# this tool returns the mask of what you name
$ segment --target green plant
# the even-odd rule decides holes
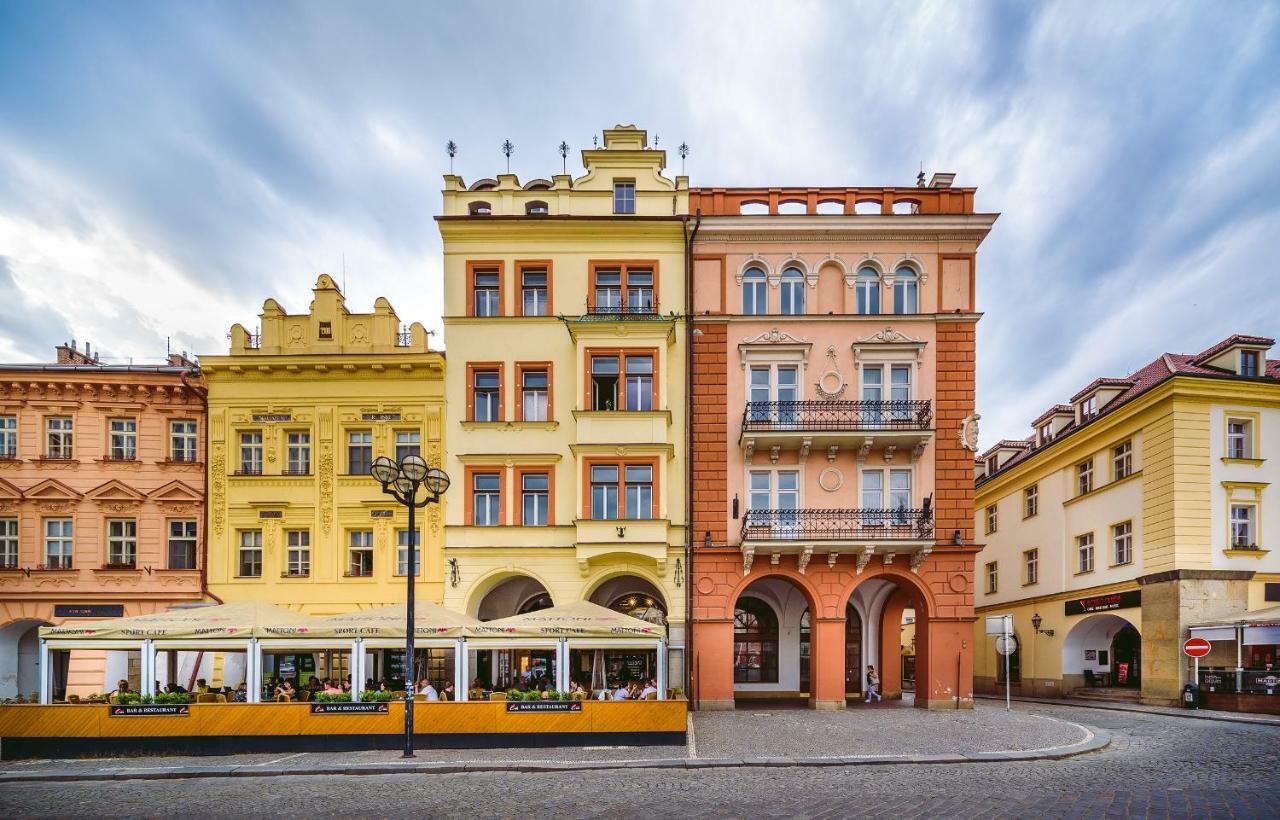
[[[672,686],[669,691],[670,696],[674,698],[683,697],[684,695],[684,691],[683,687],[679,686]]]
[[[313,697],[314,702],[330,703],[349,702],[351,698],[349,693],[335,693],[317,692]]]
[[[156,694],[154,698],[154,703],[171,705],[192,703],[194,700],[194,696],[188,693],[170,693],[162,692]]]
[[[523,700],[524,693],[517,689],[511,688],[506,691],[508,700],[518,701],[519,700]]]
[[[136,705],[141,703],[141,697],[138,693],[132,692],[125,692],[116,694],[116,703],[122,705]]]
[[[361,694],[361,701],[366,702],[389,702],[393,699],[393,695],[392,691],[365,690]]]

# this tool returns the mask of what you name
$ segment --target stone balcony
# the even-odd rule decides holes
[[[824,450],[832,457],[841,449],[861,450],[864,455],[872,449],[911,450],[917,458],[934,434],[932,406],[930,400],[892,401],[844,401],[811,400],[803,401],[748,402],[744,410],[739,444],[749,460],[756,450],[799,449],[806,457],[812,449]]]

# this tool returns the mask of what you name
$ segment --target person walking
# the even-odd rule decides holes
[[[882,697],[878,690],[880,681],[879,677],[873,665],[868,665],[866,674],[867,696],[865,702],[870,703],[873,696],[877,702],[882,702]]]

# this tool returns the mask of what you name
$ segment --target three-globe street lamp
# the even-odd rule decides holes
[[[418,538],[416,523],[416,510],[432,503],[439,503],[450,484],[450,478],[443,470],[429,467],[426,461],[416,453],[405,456],[398,464],[387,456],[378,457],[372,464],[371,475],[381,484],[383,492],[392,496],[401,504],[408,508],[408,561],[406,569],[407,587],[407,619],[405,661],[405,737],[404,758],[414,757],[413,733],[415,626],[415,580],[418,564],[417,554]]]

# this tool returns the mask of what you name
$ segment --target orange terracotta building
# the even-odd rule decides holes
[[[205,391],[197,365],[181,356],[171,355],[165,365],[106,365],[72,345],[59,347],[57,363],[0,365],[0,697],[30,696],[38,684],[38,627],[76,619],[144,614],[203,599]],[[122,677],[140,686],[137,652],[80,652],[53,654],[55,696],[111,691]]]
[[[976,251],[997,215],[974,213],[974,188],[953,188],[951,174],[937,174],[928,186],[866,189],[846,188],[693,189],[691,345],[692,614],[691,693],[698,709],[725,708],[758,699],[803,699],[815,708],[835,709],[867,696],[867,666],[875,666],[885,698],[914,689],[916,706],[959,709],[972,705],[973,567],[972,465],[977,433],[974,399]]]

